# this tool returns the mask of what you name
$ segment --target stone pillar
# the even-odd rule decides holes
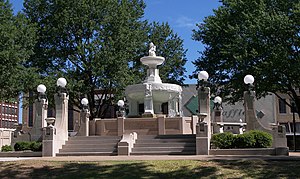
[[[149,83],[145,83],[146,88],[145,89],[144,105],[144,116],[153,116],[154,114],[153,104],[152,89],[152,84]]]
[[[178,95],[178,104],[179,110],[178,108],[179,112],[179,116],[182,117],[183,113],[182,108],[182,96],[180,92]]]
[[[56,152],[58,152],[68,139],[68,97],[66,93],[58,93],[54,95],[55,102],[56,116],[56,120],[54,126],[56,130],[55,140],[56,144]]]
[[[212,120],[213,128],[213,133],[219,133],[220,131],[220,125],[216,124],[219,123],[221,123],[219,124],[223,123],[223,118],[222,114],[223,110],[222,107],[215,107],[217,108],[213,109],[213,122]]]
[[[79,130],[77,135],[80,136],[89,136],[89,119],[90,113],[88,109],[85,109],[81,110],[80,116],[79,129]]]
[[[128,116],[137,116],[139,111],[138,110],[138,102],[132,99],[128,98],[129,110]]]
[[[165,127],[165,116],[160,116],[157,118],[158,124],[158,135],[165,135],[166,134]]]
[[[209,155],[210,145],[210,140],[208,124],[204,122],[201,122],[197,124],[196,129],[197,132],[196,137],[196,155]]]
[[[122,136],[124,133],[124,121],[125,117],[118,117],[117,120],[118,129],[117,127],[118,133],[117,131],[118,135],[118,136]]]
[[[92,120],[90,120],[89,123],[89,136],[97,135],[96,134],[96,120],[94,119]]]
[[[169,94],[168,109],[168,117],[175,117],[176,115],[175,106],[174,101],[174,97],[171,95],[173,94]]]
[[[210,89],[207,87],[200,87],[198,90],[198,103],[199,107],[198,112],[199,110],[198,118],[198,122],[196,128],[196,154],[199,155],[209,155],[210,146],[211,130],[210,108]]]
[[[251,91],[253,90],[249,91],[245,91],[244,94],[244,100],[245,116],[245,120],[247,124],[246,127],[246,131],[257,129],[260,129],[261,127],[258,123],[256,119],[256,114],[254,106],[255,96],[255,91]]]
[[[41,140],[43,131],[42,132],[43,128],[47,126],[46,120],[47,116],[48,103],[47,99],[39,98],[41,99],[36,99],[34,105],[35,103],[35,118],[33,126],[30,132],[31,136],[31,140],[34,141]]]
[[[56,130],[55,130],[54,126],[50,125],[47,127],[43,128],[43,135],[42,156],[45,157],[55,157],[57,152],[56,147],[57,149],[55,139],[56,134]]]

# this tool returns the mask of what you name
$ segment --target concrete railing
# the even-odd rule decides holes
[[[89,126],[90,128],[89,135],[112,136],[121,136],[124,134],[128,134],[132,132],[136,132],[140,135],[153,135],[176,134],[188,134],[195,133],[195,119],[191,117],[179,117],[167,118],[164,116],[160,116],[156,118],[126,118],[120,117],[116,119],[95,119],[89,122]]]
[[[129,134],[124,134],[122,137],[121,141],[118,144],[118,155],[124,155],[129,156],[131,152],[137,138],[137,133],[135,132],[133,132]]]

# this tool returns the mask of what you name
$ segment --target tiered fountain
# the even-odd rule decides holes
[[[162,109],[164,104],[167,104],[167,111],[166,115],[170,117],[181,116],[182,114],[181,94],[182,90],[181,86],[174,84],[162,83],[157,66],[163,64],[165,58],[160,56],[156,56],[156,48],[153,43],[150,43],[149,56],[142,57],[140,60],[143,64],[148,66],[147,72],[147,76],[143,84],[138,84],[127,86],[125,92],[127,98],[129,102],[129,112],[128,116],[140,116],[141,114],[140,106],[145,106],[141,116],[147,117],[154,117],[158,114],[164,114]]]

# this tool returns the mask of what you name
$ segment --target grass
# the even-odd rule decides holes
[[[229,178],[300,178],[300,170],[298,170],[300,163],[299,161],[275,161],[253,160],[238,160],[234,161],[222,160],[199,161],[193,160],[140,161],[110,161],[88,162],[64,162],[52,161],[24,160],[23,161],[5,162],[0,162],[0,178],[46,178],[44,179],[53,178],[71,179],[82,178],[126,178],[130,179],[137,178],[149,178],[147,179],[162,178],[164,179],[169,178],[175,179],[176,178]]]

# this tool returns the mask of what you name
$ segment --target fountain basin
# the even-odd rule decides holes
[[[142,64],[149,66],[151,68],[156,68],[156,66],[161,65],[165,60],[165,58],[164,57],[156,56],[147,56],[143,57],[139,60],[143,63]]]
[[[170,94],[172,99],[175,95],[177,95],[182,92],[182,90],[181,86],[175,84],[163,83],[151,83],[152,91],[152,97],[154,102],[158,102],[161,103],[168,102],[170,99]],[[139,103],[144,103],[146,85],[145,83],[143,84],[138,84],[127,86],[125,92],[126,96],[130,99],[133,99]]]

